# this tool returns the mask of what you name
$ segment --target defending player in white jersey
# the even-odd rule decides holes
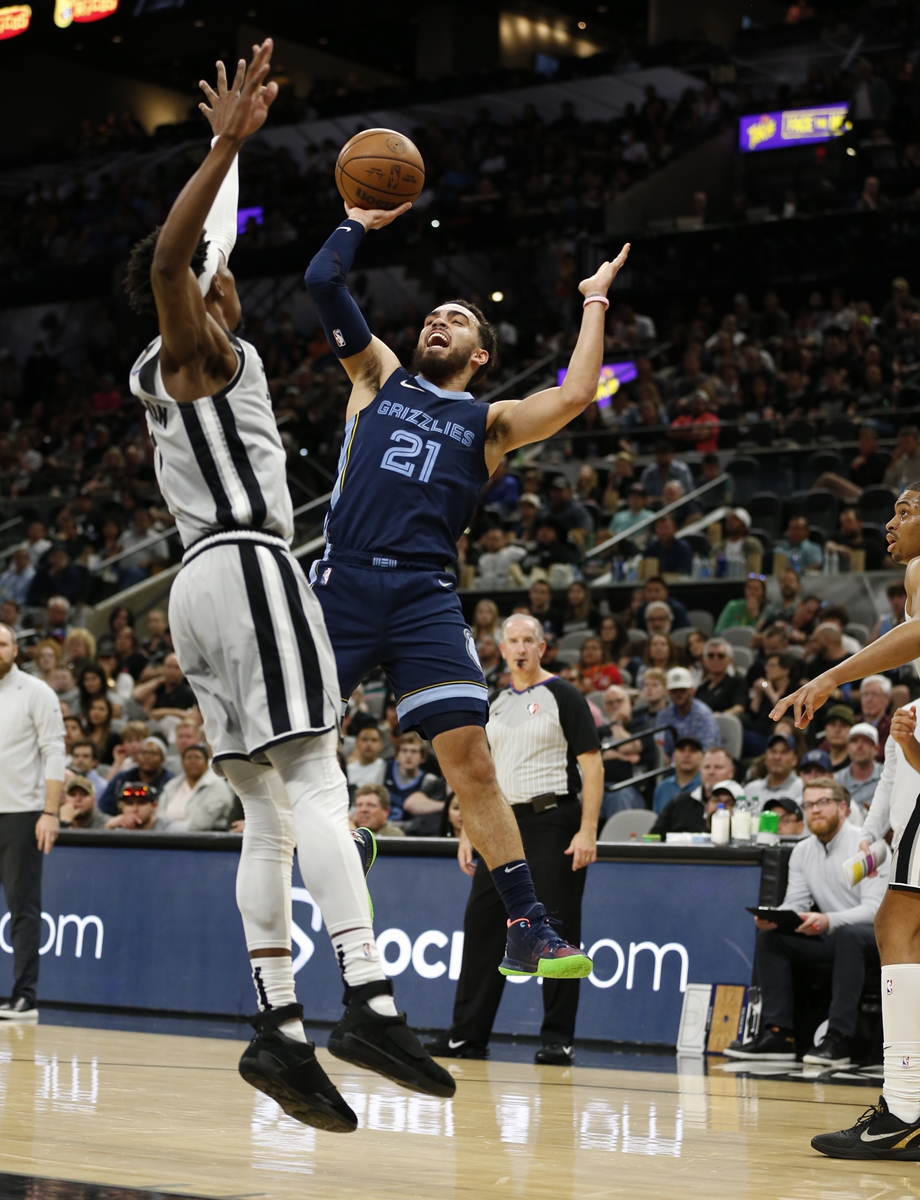
[[[882,965],[882,1004],[885,1078],[881,1099],[851,1128],[813,1138],[812,1147],[834,1158],[920,1160],[920,836],[920,747],[915,740],[916,720],[915,705],[910,705],[895,712],[886,751],[886,762],[865,826],[864,848],[891,828],[893,853],[888,890],[874,922]],[[898,563],[906,563],[907,621],[778,703],[770,715],[776,721],[793,705],[798,728],[804,727],[839,685],[902,666],[920,654],[920,481],[909,486],[896,500],[894,516],[886,526],[891,557]]]
[[[295,843],[304,881],[321,910],[345,981],[345,1014],[328,1039],[331,1053],[416,1090],[443,1097],[454,1094],[454,1080],[428,1056],[395,1007],[375,942],[361,863],[347,823],[348,789],[336,757],[339,689],[335,664],[320,607],[289,548],[294,526],[285,477],[285,455],[275,423],[263,368],[255,348],[231,333],[240,320],[240,303],[227,261],[236,238],[239,147],[263,125],[278,85],[267,83],[272,47],[270,38],[255,48],[249,69],[242,60],[230,86],[219,63],[217,92],[202,84],[211,105],[201,104],[216,136],[207,158],[177,198],[162,228],[134,248],[127,281],[133,307],[156,312],[160,333],[132,368],[131,388],[146,406],[159,484],[183,538],[183,565],[170,595],[170,625],[177,654],[201,708],[215,760],[243,802],[246,823],[236,889],[261,1013],[253,1020],[257,1033],[240,1062],[241,1075],[303,1123],[332,1131],[353,1131],[358,1120],[320,1066],[304,1034],[291,963],[291,873]]]

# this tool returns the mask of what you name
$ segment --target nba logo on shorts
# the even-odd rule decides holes
[[[335,328],[333,331],[333,336],[338,347],[342,348],[346,345],[345,340],[340,330]]]
[[[331,567],[327,567],[323,572],[322,581],[323,585],[327,584],[331,573]]]
[[[536,702],[532,702],[526,707],[530,715],[535,715],[539,709],[540,705]]]
[[[464,632],[467,653],[474,663],[481,668],[481,666],[473,637],[470,630],[467,627]]]
[[[893,981],[891,978],[887,978],[885,982],[886,990],[886,994],[890,996],[893,994]]]

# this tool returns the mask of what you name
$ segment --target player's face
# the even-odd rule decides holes
[[[480,365],[482,361],[473,361],[475,355],[485,355],[479,344],[479,332],[476,322],[459,309],[444,307],[435,310],[426,317],[413,358],[412,366],[414,371],[437,384],[439,380],[447,380],[468,368],[471,376]]]
[[[920,494],[908,491],[901,494],[896,502],[894,515],[886,526],[888,541],[888,552],[895,563],[905,564],[920,554]]]

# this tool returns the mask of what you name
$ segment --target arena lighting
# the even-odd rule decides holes
[[[580,30],[582,30],[586,29],[586,24],[584,21],[580,21],[576,24]]]
[[[609,406],[613,395],[617,393],[621,386],[636,379],[638,373],[634,361],[625,361],[608,364],[604,364],[601,369],[595,401],[600,408],[605,408]],[[562,386],[567,373],[567,368],[558,369],[557,378],[557,386]]]
[[[59,28],[68,28],[72,22],[85,23],[101,20],[115,13],[118,7],[118,0],[55,0],[54,21]]]
[[[746,153],[827,141],[843,134],[848,126],[847,118],[848,104],[842,103],[809,108],[769,112],[754,116],[744,116],[739,119],[739,151]]]
[[[15,5],[7,7],[0,8],[0,40],[6,40],[24,33],[29,27],[31,19],[31,9],[29,5]]]
[[[858,154],[854,147],[848,147],[846,152],[848,156],[854,157]]]
[[[492,292],[490,297],[493,302],[498,303],[502,302],[504,299],[504,294],[501,290],[497,290]]]
[[[440,227],[440,221],[434,218],[431,222],[431,227],[436,229]]]

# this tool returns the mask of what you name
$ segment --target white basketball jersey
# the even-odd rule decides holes
[[[262,529],[282,536],[289,544],[293,536],[292,502],[286,480],[286,456],[275,421],[263,364],[253,345],[227,334],[239,362],[234,378],[216,394],[181,404],[168,395],[163,383],[159,357],[162,339],[158,336],[139,357],[131,371],[130,388],[147,409],[147,424],[155,449],[155,469],[159,487],[176,523],[184,547],[206,535],[226,529]]]

